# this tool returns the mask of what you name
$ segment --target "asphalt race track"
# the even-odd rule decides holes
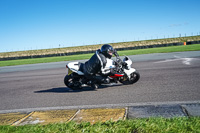
[[[67,62],[50,63],[5,67],[0,67],[0,111],[4,110],[25,109],[29,108],[64,107],[100,105],[124,104],[133,103],[160,102],[195,101],[200,101],[200,51],[195,51],[193,52],[180,52],[165,54],[155,54],[143,55],[129,56],[134,62],[133,66],[140,72],[141,77],[139,81],[132,85],[126,85],[119,84],[104,86],[96,90],[91,90],[88,86],[79,91],[74,91],[66,87],[63,82],[63,79],[66,73],[65,65]]]

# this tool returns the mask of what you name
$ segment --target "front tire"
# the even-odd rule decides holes
[[[82,84],[79,82],[80,78],[73,78],[72,74],[68,75],[66,75],[64,79],[64,82],[66,86],[74,90],[77,90],[82,88]]]
[[[121,83],[125,85],[132,84],[136,83],[140,78],[140,75],[138,71],[136,71],[130,74],[131,75],[130,78],[129,78],[124,81],[125,80],[120,80]]]
[[[135,83],[140,79],[140,75],[138,71],[134,71],[136,72],[131,73],[131,76],[129,80],[129,84],[131,84]]]

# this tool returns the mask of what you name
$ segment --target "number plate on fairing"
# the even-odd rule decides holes
[[[70,69],[69,68],[67,73],[68,73],[69,76],[73,71]]]

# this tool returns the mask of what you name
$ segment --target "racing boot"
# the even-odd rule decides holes
[[[103,83],[105,84],[109,84],[110,83],[110,79],[108,77],[104,77],[106,78],[103,78]]]
[[[94,89],[94,90],[99,88],[99,84],[91,83],[91,88]]]
[[[92,89],[98,89],[100,84],[104,83],[105,84],[109,84],[110,83],[110,79],[105,77],[99,76],[94,76],[91,84]]]

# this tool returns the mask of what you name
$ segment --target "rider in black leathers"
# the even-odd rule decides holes
[[[106,58],[111,58],[114,52],[115,51],[111,45],[105,44],[100,48],[102,49],[97,50],[95,54],[85,63],[83,70],[84,74],[86,78],[91,80],[92,81],[91,86],[91,87],[95,89],[98,88],[99,84],[102,83],[109,83],[110,81],[108,77],[107,78],[106,73],[103,73],[103,75],[105,75],[106,76],[102,76],[102,72],[101,74],[97,76],[96,74],[101,72],[101,70],[105,67],[107,62]]]

